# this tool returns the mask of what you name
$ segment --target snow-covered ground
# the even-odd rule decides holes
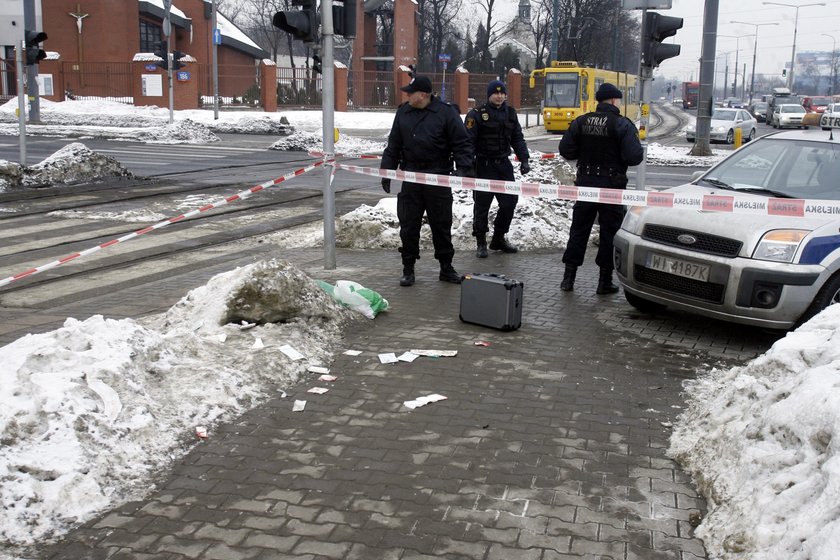
[[[192,292],[165,314],[144,320],[68,319],[63,327],[47,334],[29,335],[0,349],[0,543],[1,557],[13,557],[17,546],[61,535],[68,528],[123,500],[134,499],[149,491],[149,479],[196,442],[197,427],[209,430],[296,381],[309,366],[325,364],[336,350],[342,327],[357,316],[335,304],[316,284],[288,263],[271,261],[224,273]],[[709,500],[710,511],[698,529],[713,559],[833,559],[840,548],[840,484],[835,431],[840,430],[840,334],[840,306],[832,306],[751,363],[725,371],[698,372],[698,381],[686,385],[689,407],[675,427],[670,453],[690,471]],[[215,132],[255,132],[280,136],[273,149],[307,149],[320,132],[321,116],[318,111],[292,111],[275,114],[224,113],[220,123],[207,111],[178,111],[175,125],[168,125],[168,109],[70,101],[42,106],[43,129],[57,135],[84,124],[92,135],[118,138],[126,130],[148,142],[211,142]],[[526,250],[564,245],[571,215],[568,202],[522,198],[510,236]],[[339,245],[356,247],[395,247],[398,241],[394,196],[386,196],[374,207],[364,206],[338,219]],[[16,170],[30,184],[71,183],[121,171],[119,165],[74,144],[35,167]],[[336,127],[387,133],[393,113],[337,113]],[[686,156],[687,149],[649,146],[650,163],[708,166],[727,152],[703,159]],[[471,199],[465,191],[456,193],[454,239],[463,248],[470,248]],[[535,160],[530,180],[570,183],[571,168],[561,160]],[[344,153],[375,153],[383,144],[344,136],[335,149]],[[277,240],[290,245],[309,246],[321,243],[321,232],[313,227]],[[14,104],[0,107],[0,132],[15,134]],[[15,163],[0,161],[0,174],[13,173]],[[305,357],[296,361],[289,347]],[[272,371],[272,377],[259,376],[257,371]]]

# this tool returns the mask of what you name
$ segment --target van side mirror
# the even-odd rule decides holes
[[[693,172],[690,178],[690,182],[693,183],[702,177],[705,173],[705,171],[699,170],[701,171],[697,171]]]

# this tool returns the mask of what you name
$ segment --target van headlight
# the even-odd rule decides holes
[[[811,231],[805,230],[786,229],[782,230],[773,230],[764,234],[758,244],[753,254],[753,258],[761,260],[790,263],[793,259],[801,242]]]
[[[633,206],[628,209],[623,220],[621,228],[631,234],[638,235],[643,224],[643,220],[641,216],[646,207],[642,206]]]

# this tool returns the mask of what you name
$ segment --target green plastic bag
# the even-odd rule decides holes
[[[321,280],[317,283],[335,299],[347,307],[361,313],[367,318],[372,319],[380,312],[388,309],[389,305],[388,301],[378,293],[352,281],[340,280],[333,286]]]

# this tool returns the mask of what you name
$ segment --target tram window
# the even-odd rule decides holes
[[[583,101],[589,101],[589,81],[588,76],[584,75],[582,79],[581,86],[581,97]]]
[[[545,94],[544,107],[576,107],[580,105],[579,82],[579,76],[575,73],[547,73],[545,79]]]

